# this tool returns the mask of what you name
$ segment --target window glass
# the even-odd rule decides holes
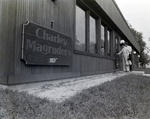
[[[115,42],[116,42],[115,45],[116,43],[115,49],[116,47],[116,53],[120,52],[119,51],[119,40],[117,36],[116,35]]]
[[[105,54],[105,28],[102,24],[101,26],[101,55],[104,56]]]
[[[107,31],[107,39],[108,43],[107,41],[108,47],[108,56],[110,56],[111,50],[111,33],[108,29]]]
[[[75,45],[75,49],[78,50],[85,51],[86,47],[85,46],[86,42],[85,44],[85,19],[86,21],[85,16],[85,11],[84,11],[80,8],[77,6],[76,7],[76,34]]]
[[[92,17],[90,15],[90,52],[92,53],[96,53],[96,20]]]

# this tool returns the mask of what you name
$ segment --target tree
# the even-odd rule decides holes
[[[143,33],[141,32],[139,32],[133,28],[132,27],[130,23],[129,25],[130,29],[133,35],[137,41],[140,47],[140,57],[139,62],[140,62],[142,67],[146,67],[144,66],[150,62],[150,58],[148,54],[150,50],[146,45],[146,44],[143,40]]]

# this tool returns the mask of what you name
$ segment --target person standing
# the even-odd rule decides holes
[[[128,73],[129,69],[129,64],[128,59],[129,53],[125,44],[125,41],[123,40],[120,41],[120,46],[122,47],[121,51],[118,53],[116,54],[118,55],[122,54],[123,67],[123,71],[127,71]]]
[[[131,56],[132,51],[132,47],[128,45],[128,42],[125,43],[125,44],[129,53],[128,59],[130,71],[132,71],[132,54]]]

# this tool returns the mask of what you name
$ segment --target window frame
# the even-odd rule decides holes
[[[107,55],[108,57],[112,57],[112,50],[113,52],[112,47],[112,45],[113,41],[112,43],[113,39],[112,35],[113,37],[112,33],[113,33],[112,29],[107,26]],[[109,40],[110,44],[108,44],[108,30],[110,34],[109,35]],[[110,52],[108,51],[110,48]]]
[[[81,10],[83,10],[84,13],[85,11],[85,23],[84,21],[85,25],[85,29],[84,27],[85,31],[84,30],[85,34],[84,32],[85,37],[84,41],[85,45],[85,49],[83,50],[76,49],[76,25],[75,28],[75,36],[74,49],[75,49],[82,52],[86,52],[87,48],[86,34],[87,30],[86,32],[87,27],[86,29],[87,26],[86,21],[86,9],[82,7],[78,6]],[[77,4],[76,7],[77,9]],[[76,11],[76,10],[75,9],[75,11]]]
[[[84,55],[96,57],[106,58],[109,59],[113,59],[112,55],[113,51],[112,52],[113,39],[114,41],[113,37],[113,33],[112,33],[113,31],[109,25],[103,21],[101,17],[91,9],[88,5],[81,1],[77,1],[76,4],[76,6],[80,7],[81,9],[85,11],[86,15],[86,31],[85,36],[86,34],[85,38],[86,36],[85,40],[86,44],[86,50],[84,51],[80,51],[74,48],[74,53]],[[108,54],[108,50],[106,53],[107,54],[103,56],[102,56],[100,51],[101,43],[101,25],[104,25],[105,27],[105,39],[107,42],[107,28],[111,31],[110,34],[111,34],[110,37],[110,56],[107,55]],[[90,28],[90,16],[94,18],[96,21],[96,53],[91,53],[90,50],[90,31],[89,26]],[[75,24],[75,28],[76,30],[76,26]],[[75,34],[76,36],[76,31]]]
[[[91,32],[90,29],[91,31],[90,26],[90,17],[92,17],[95,21],[95,53],[93,54],[98,54],[98,48],[97,50],[98,44],[97,40],[98,41],[97,33],[98,27],[97,29],[98,23],[98,17],[96,17],[90,10],[89,18],[89,53],[91,53],[90,50],[90,43],[91,39],[90,38],[91,38],[90,34],[91,36]]]

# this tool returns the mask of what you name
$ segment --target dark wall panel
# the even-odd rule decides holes
[[[74,20],[74,13],[75,1],[64,0],[60,0],[55,2],[53,2],[50,0],[43,0],[45,1],[39,0],[18,0],[17,3],[16,30],[16,40],[15,38],[16,45],[16,49],[15,58],[16,56],[15,62],[15,66],[14,71],[15,69],[15,75],[29,74],[48,73],[71,72],[72,67],[60,66],[26,66],[23,61],[20,61],[21,51],[21,34],[22,27],[21,25],[27,21],[31,21],[38,24],[46,27],[51,28],[52,23],[53,25],[53,29],[59,32],[63,33],[72,37],[73,39],[74,31],[74,26],[73,28]],[[20,49],[20,50],[16,50],[19,49]]]
[[[30,21],[46,27],[50,29],[53,22],[53,29],[69,36],[74,40],[75,36],[75,12],[76,0],[57,0],[56,2],[52,2],[52,0],[1,0],[0,3],[0,63],[0,77],[3,77],[3,82],[12,84],[15,83],[23,83],[36,81],[51,80],[70,77],[80,76],[93,74],[110,72],[115,71],[114,60],[110,58],[103,58],[84,55],[78,54],[73,54],[73,62],[71,66],[37,66],[25,65],[25,62],[21,60],[21,56],[22,34],[22,24],[26,24],[26,21]]]
[[[13,74],[13,70],[14,56],[14,45],[15,31],[16,9],[16,0],[11,1],[9,0],[1,0],[0,3],[0,75],[8,75]]]

